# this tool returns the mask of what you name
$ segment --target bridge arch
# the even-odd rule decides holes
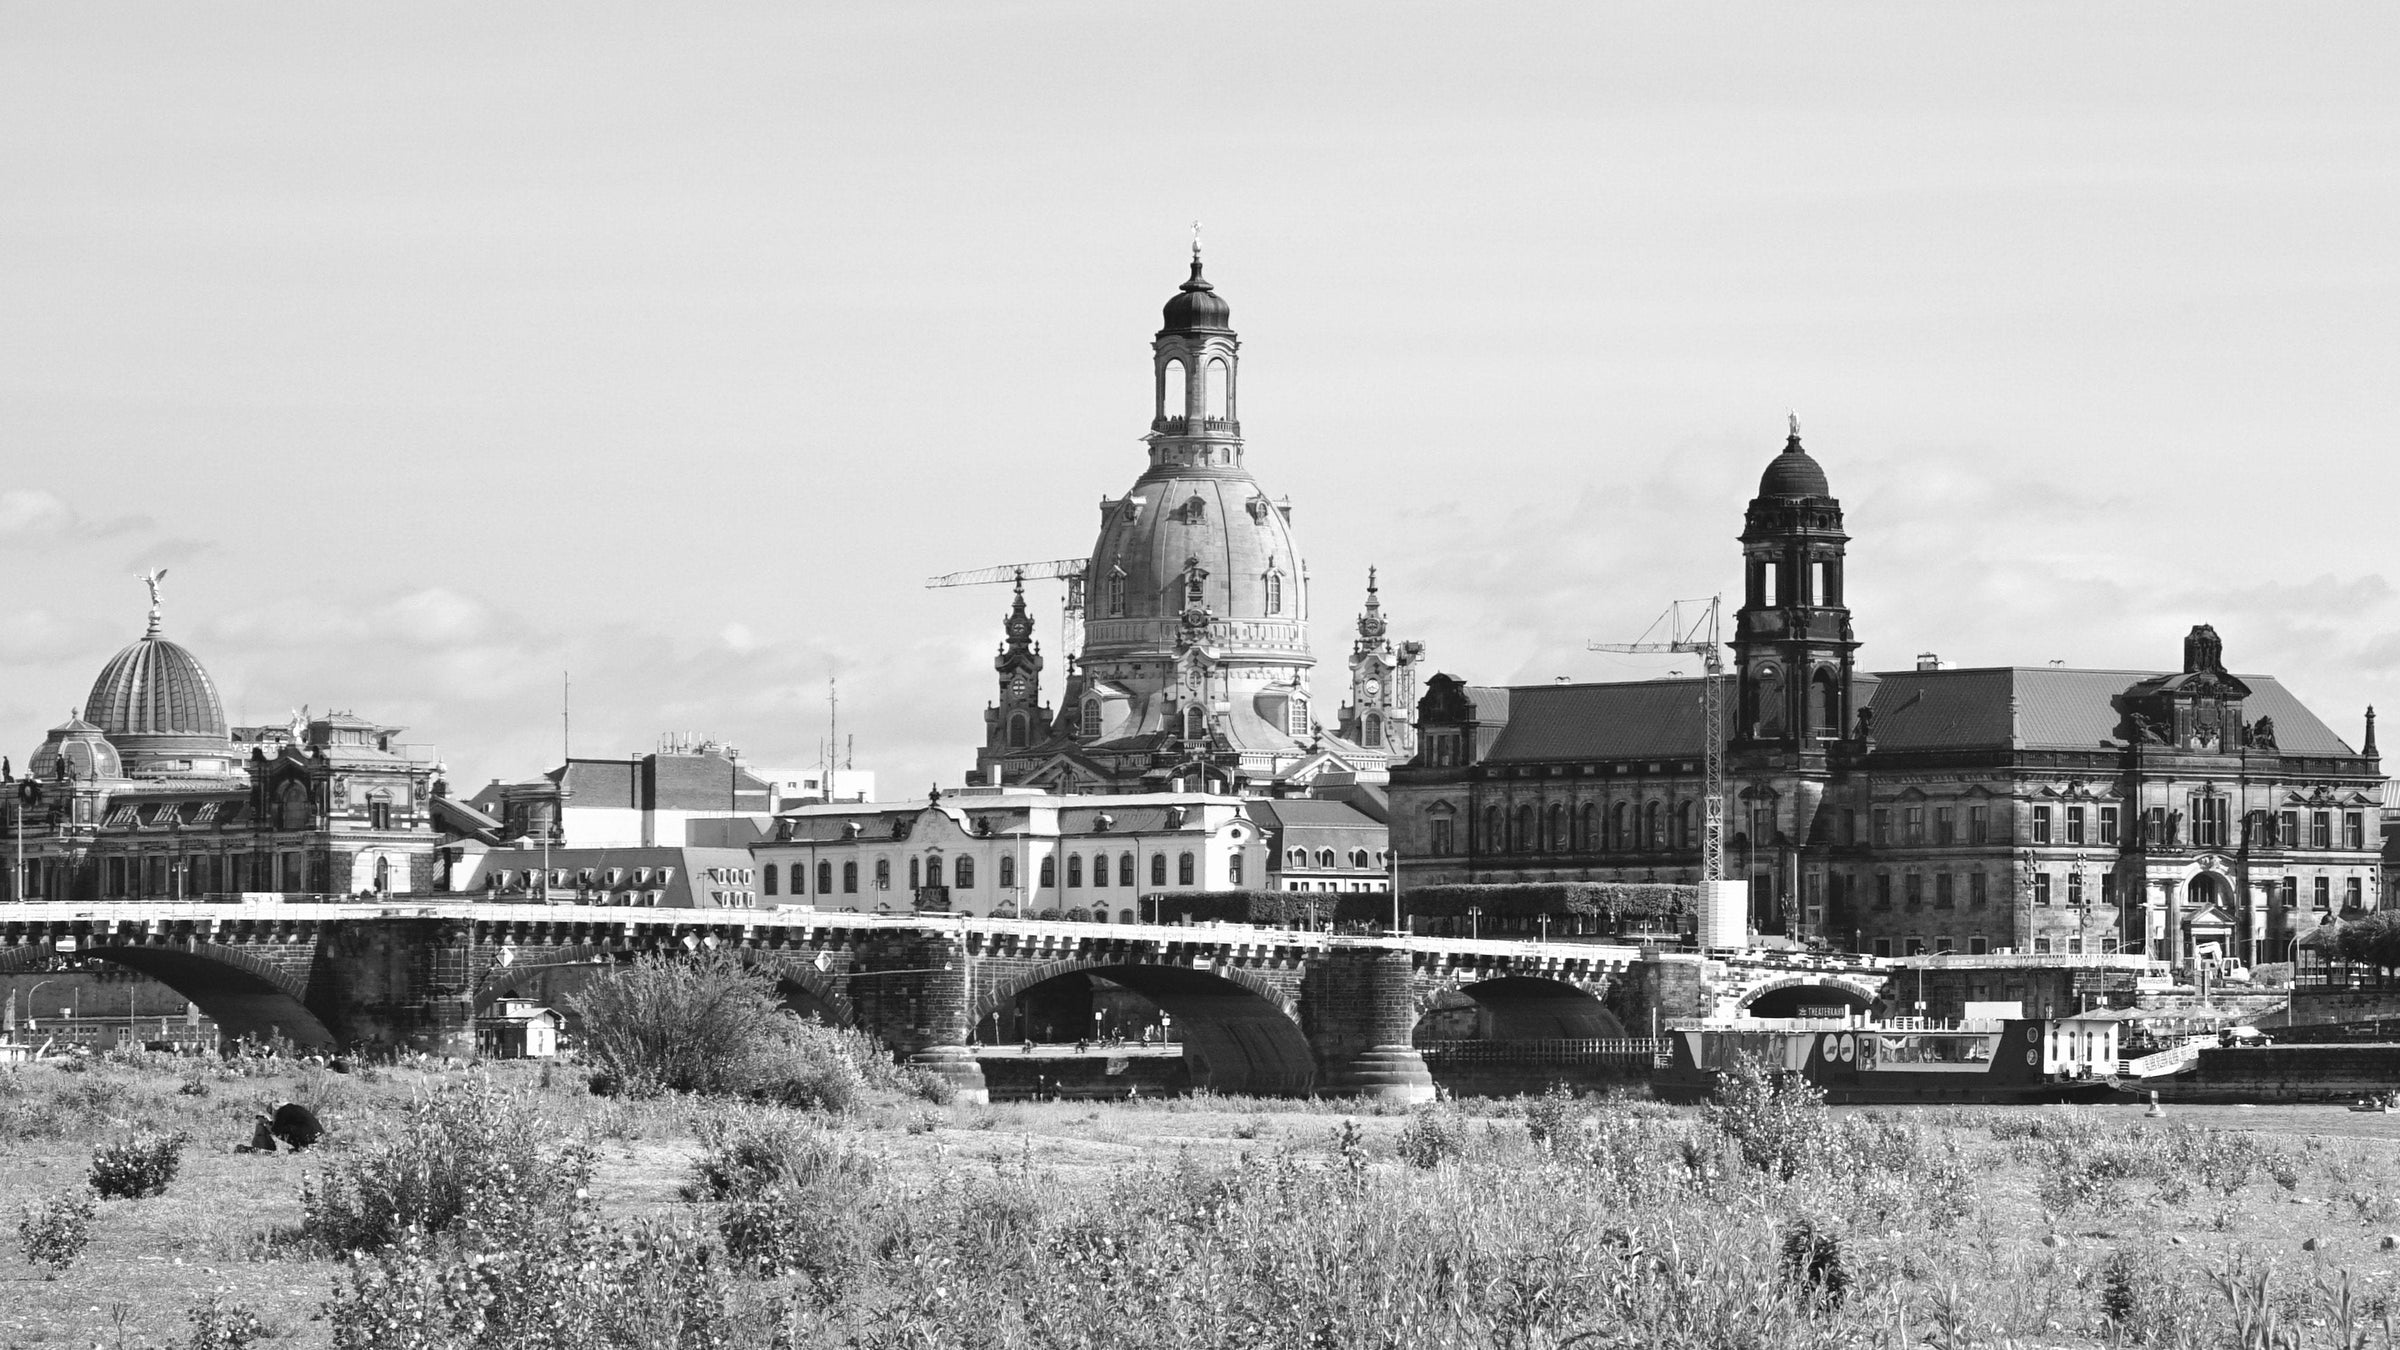
[[[1453,992],[1477,1005],[1480,1040],[1513,1041],[1623,1038],[1627,1033],[1618,1019],[1593,992],[1568,981],[1542,977],[1510,974],[1459,985]],[[1419,1021],[1419,1037],[1444,1038],[1428,1024],[1441,1013],[1429,1010]]]
[[[74,954],[78,957],[105,961],[154,979],[188,1000],[216,1023],[223,1037],[285,1038],[296,1045],[316,1049],[335,1049],[340,1041],[322,1018],[307,1005],[305,983],[288,970],[236,947],[214,943],[159,945],[115,942],[104,936],[94,936]],[[34,969],[58,955],[46,946],[26,945],[0,951],[0,974]]]
[[[1020,997],[1047,983],[1080,974],[1105,979],[1150,1000],[1171,1016],[1194,1086],[1219,1092],[1258,1095],[1305,1095],[1313,1089],[1317,1072],[1313,1053],[1288,997],[1272,983],[1249,971],[1196,969],[1186,965],[1150,963],[1106,958],[1061,960],[1002,977],[977,990],[974,1022],[1009,1011]]]
[[[494,961],[482,974],[476,1000],[479,1014],[504,997],[536,999],[571,1017],[564,1003],[596,977],[616,970],[638,953],[621,945],[587,943],[518,951],[518,959],[505,966]],[[782,1002],[790,1011],[838,1026],[854,1026],[856,1018],[839,973],[820,972],[810,962],[789,953],[735,948],[732,956],[772,981]]]
[[[1801,1008],[1839,1006],[1860,1013],[1871,1008],[1883,995],[1882,983],[1837,974],[1796,974],[1764,980],[1744,990],[1735,1002],[1738,1016],[1767,1017],[1799,1017]]]

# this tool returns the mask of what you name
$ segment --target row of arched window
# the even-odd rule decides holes
[[[1298,868],[1313,866],[1327,868],[1343,865],[1340,855],[1333,849],[1319,849],[1312,854],[1310,850],[1296,847],[1287,851],[1286,860],[1288,866]],[[1347,853],[1347,865],[1354,868],[1388,865],[1389,851],[1358,848]]]
[[[976,858],[964,855],[947,864],[941,856],[908,859],[908,888],[949,886],[963,891],[977,888]],[[1111,857],[1096,853],[1087,857],[1074,853],[1065,857],[1066,887],[1079,889],[1087,884],[1099,889],[1110,887]],[[780,864],[767,863],[760,870],[761,891],[768,896],[782,895],[786,872]],[[1175,885],[1187,887],[1197,885],[1197,856],[1185,851],[1175,859]],[[821,860],[815,866],[815,892],[820,895],[836,894],[836,863]],[[1115,858],[1115,885],[1130,888],[1136,886],[1136,860],[1129,851]],[[860,864],[854,860],[839,863],[839,893],[856,894],[860,888]],[[793,862],[788,869],[789,894],[797,898],[809,894],[807,864]],[[997,860],[998,886],[1006,890],[1017,885],[1017,858],[1005,854]],[[1044,857],[1038,863],[1038,887],[1052,888],[1058,885],[1058,858]],[[880,857],[872,862],[873,889],[890,889],[892,879],[892,860]],[[1150,884],[1156,888],[1168,885],[1168,857],[1163,853],[1150,857]],[[1243,885],[1243,858],[1237,853],[1229,859],[1229,884]]]
[[[1161,367],[1159,416],[1171,419],[1189,417],[1191,410],[1190,372],[1181,359],[1169,359]],[[1231,391],[1230,368],[1225,358],[1217,357],[1209,360],[1201,373],[1205,383],[1198,399],[1203,417],[1215,420],[1228,420]]]
[[[1127,575],[1120,570],[1111,573],[1106,580],[1105,591],[1106,614],[1110,617],[1124,617],[1128,612]],[[1264,612],[1269,615],[1282,615],[1285,611],[1285,584],[1283,575],[1278,571],[1269,571],[1263,576]],[[1208,574],[1204,569],[1193,568],[1187,571],[1183,579],[1183,602],[1185,608],[1201,606],[1206,602],[1205,582]]]
[[[1603,812],[1599,803],[1588,803],[1572,813],[1565,803],[1551,803],[1543,808],[1521,803],[1512,811],[1496,804],[1486,808],[1481,852],[1588,852],[1687,849],[1698,846],[1699,803],[1689,800],[1671,805],[1660,800],[1642,804],[1619,801]]]

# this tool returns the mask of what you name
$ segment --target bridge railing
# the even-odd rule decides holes
[[[1575,1064],[1656,1065],[1668,1055],[1668,1041],[1656,1038],[1557,1038],[1524,1040],[1441,1040],[1420,1043],[1415,1047],[1428,1064]]]

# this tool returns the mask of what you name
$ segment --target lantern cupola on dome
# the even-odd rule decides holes
[[[145,578],[153,590],[148,628],[143,637],[116,654],[98,674],[85,703],[82,720],[98,728],[120,754],[130,776],[225,774],[232,771],[230,739],[221,701],[208,672],[191,652],[161,634],[158,582],[165,574],[163,569]]]

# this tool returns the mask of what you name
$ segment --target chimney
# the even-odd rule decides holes
[[[987,786],[998,787],[1002,785],[1002,768],[998,765],[992,765],[987,768]]]
[[[1928,652],[1920,652],[1916,658],[1916,670],[1921,672],[1942,670],[1944,666],[1942,659],[1936,653]]]

